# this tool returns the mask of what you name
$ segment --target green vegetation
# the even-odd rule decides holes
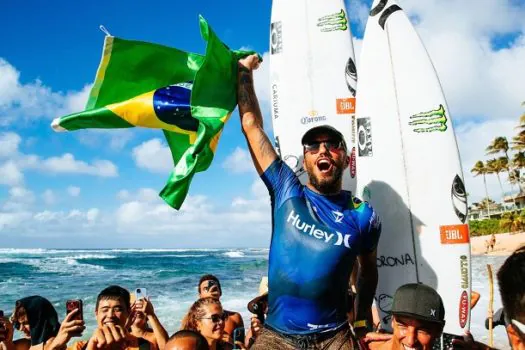
[[[517,233],[523,231],[525,228],[525,208],[521,212],[517,211],[513,211],[505,212],[500,219],[472,220],[469,221],[470,236],[479,236],[501,233]]]
[[[505,193],[501,179],[500,174],[506,174],[508,183],[510,184],[514,193],[514,185],[518,185],[520,193],[525,192],[525,177],[520,170],[525,169],[525,113],[520,116],[517,128],[517,134],[513,136],[510,145],[506,137],[500,136],[496,137],[485,150],[487,155],[502,155],[497,158],[493,158],[485,161],[479,160],[476,162],[471,170],[474,176],[482,175],[485,187],[485,196],[489,198],[486,183],[486,175],[496,175],[500,185],[500,189],[502,193],[502,201]],[[509,155],[509,151],[515,151],[511,158]],[[490,208],[487,206],[487,213],[490,217]],[[525,107],[525,101],[521,104]],[[517,204],[514,201],[514,206]]]

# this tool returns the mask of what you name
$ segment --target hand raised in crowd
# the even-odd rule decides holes
[[[255,338],[259,336],[262,330],[262,324],[258,317],[254,316],[251,319],[251,336]]]
[[[149,298],[141,298],[133,303],[132,307],[132,311],[141,312],[145,315],[147,316],[151,316],[155,315],[153,304],[151,302]]]
[[[105,349],[126,348],[127,340],[129,335],[126,329],[117,324],[112,323],[108,323],[103,326],[96,329],[89,341],[87,346],[87,350]]]
[[[66,346],[72,337],[80,336],[85,329],[85,324],[83,320],[74,319],[75,315],[79,313],[79,309],[75,309],[69,312],[61,324],[60,328],[57,334],[52,343],[51,349],[60,349]]]

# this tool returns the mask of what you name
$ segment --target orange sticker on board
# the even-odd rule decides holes
[[[469,228],[467,224],[460,224],[458,225],[450,225],[440,226],[440,238],[442,244],[455,244],[468,243],[470,242],[469,233]]]
[[[342,98],[340,99],[336,99],[336,106],[337,114],[350,114],[355,113],[355,103],[356,99],[354,98]]]

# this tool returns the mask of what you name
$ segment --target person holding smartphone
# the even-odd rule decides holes
[[[237,330],[235,340],[244,343],[245,336],[244,327],[244,322],[240,313],[234,311],[224,310],[226,316],[223,341],[234,344],[234,331]],[[222,290],[221,285],[217,277],[208,273],[207,275],[201,276],[198,287],[199,297],[202,298],[211,297],[218,300],[222,297]]]
[[[160,322],[155,313],[153,305],[150,299],[147,295],[145,288],[137,288],[132,300],[130,320],[131,319],[130,333],[139,339],[139,347],[141,344],[148,345],[150,349],[163,349],[168,339],[168,334]]]
[[[81,333],[85,328],[83,320],[75,320],[73,319],[78,310],[74,310],[66,316],[62,324],[59,323],[57,313],[53,306],[47,299],[40,296],[31,296],[18,300],[11,319],[15,328],[22,332],[31,341],[21,340],[13,341],[14,349],[19,350],[31,349],[56,350],[64,349],[71,338],[72,337]],[[12,341],[12,331],[10,337]]]
[[[139,345],[138,338],[134,336],[127,331],[129,325],[128,323],[131,310],[130,301],[130,293],[125,289],[116,285],[112,285],[101,291],[97,297],[95,309],[95,314],[97,322],[97,327],[88,341],[83,340],[74,343],[69,349],[74,350],[105,350],[120,349],[139,350]]]

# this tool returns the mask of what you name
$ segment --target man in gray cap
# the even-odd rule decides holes
[[[377,341],[369,343],[369,348],[373,350],[404,350],[417,349],[428,350],[432,349],[434,342],[441,336],[445,322],[445,312],[442,300],[438,293],[432,288],[423,284],[407,284],[398,288],[394,297],[391,311],[392,315],[392,321],[393,335],[391,339],[383,341]]]

